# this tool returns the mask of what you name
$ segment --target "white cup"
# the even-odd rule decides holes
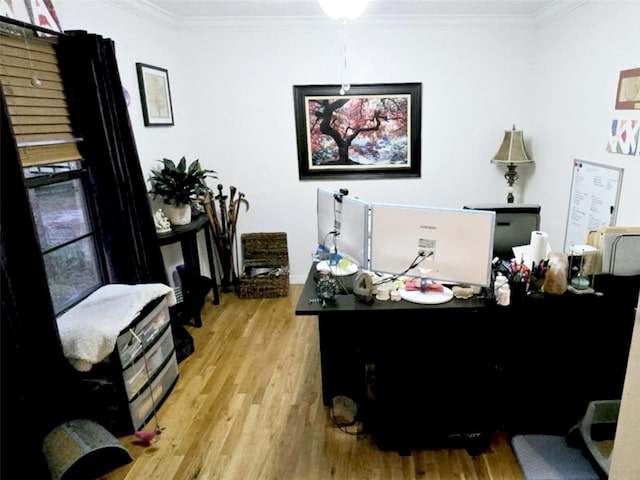
[[[377,287],[376,292],[376,299],[383,301],[389,300],[390,296],[389,287],[385,285],[382,285]]]

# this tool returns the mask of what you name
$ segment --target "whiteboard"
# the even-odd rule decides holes
[[[592,230],[597,230],[606,226],[615,225],[623,173],[623,168],[608,166],[576,159],[573,162],[573,169],[564,246],[564,253],[570,253],[572,245],[581,245],[586,243],[587,233]]]

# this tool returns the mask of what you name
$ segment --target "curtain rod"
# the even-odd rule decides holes
[[[64,36],[67,34],[43,27],[31,24],[23,21],[10,18],[11,17],[0,16],[0,20],[1,22],[9,24],[23,28],[51,35]]]

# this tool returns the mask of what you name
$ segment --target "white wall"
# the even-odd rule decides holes
[[[640,112],[613,110],[619,70],[638,66],[640,55],[637,21],[640,16],[640,1],[592,1],[541,28],[504,23],[384,22],[354,22],[350,29],[349,60],[352,83],[422,82],[422,177],[417,179],[338,181],[298,181],[292,85],[299,84],[331,84],[339,82],[340,50],[337,26],[329,20],[238,22],[191,30],[163,25],[129,13],[108,0],[57,0],[63,28],[87,30],[114,39],[123,82],[131,94],[130,114],[144,171],[161,158],[199,158],[204,167],[216,170],[226,190],[232,184],[245,194],[251,208],[239,218],[238,232],[287,231],[293,284],[303,282],[309,269],[311,252],[315,249],[315,188],[349,188],[351,194],[370,200],[458,207],[468,203],[505,201],[506,187],[502,168],[488,162],[499,146],[504,130],[514,125],[524,130],[526,143],[536,163],[533,167],[520,168],[515,202],[542,204],[542,229],[549,232],[552,246],[563,248],[573,158],[625,167],[618,223],[640,225],[638,190],[640,171],[638,158],[605,153],[612,118],[639,118]],[[169,69],[175,121],[174,127],[143,127],[134,62],[147,63]],[[174,252],[163,250],[169,266],[175,261]]]
[[[579,159],[623,168],[623,180],[616,225],[640,225],[640,163],[638,155],[633,156],[607,153],[606,148],[612,119],[640,119],[640,110],[615,110],[615,101],[620,70],[640,67],[640,1],[593,1],[541,29],[537,34],[534,60],[536,73],[532,128],[529,132],[534,139],[535,172],[529,182],[529,198],[542,205],[542,229],[552,233],[557,245],[562,248],[572,172],[572,159]]]

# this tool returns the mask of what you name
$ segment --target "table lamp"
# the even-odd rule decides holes
[[[503,177],[507,180],[508,188],[507,203],[514,203],[513,186],[518,177],[516,169],[518,165],[533,163],[526,151],[523,140],[523,134],[522,130],[517,130],[514,124],[512,130],[505,130],[503,141],[498,151],[492,159],[492,163],[506,164],[508,170]]]

